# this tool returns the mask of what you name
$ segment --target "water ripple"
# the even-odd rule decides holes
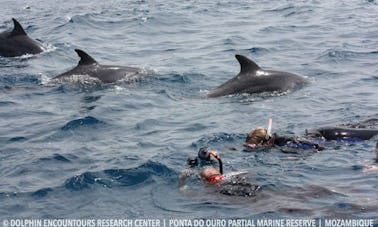
[[[97,118],[90,116],[88,116],[80,119],[76,119],[69,122],[61,128],[64,131],[74,130],[86,128],[96,128],[105,125],[105,122],[102,121],[97,119]]]
[[[154,182],[153,176],[166,176],[172,173],[172,170],[163,165],[159,163],[152,162],[148,162],[138,167],[129,169],[109,169],[99,172],[86,172],[66,180],[64,187],[70,190],[81,190],[90,188],[94,186],[95,184],[104,187],[125,187],[137,185],[142,184],[150,184]]]
[[[377,96],[378,54],[376,1],[253,1],[160,1],[61,1],[58,6],[46,0],[38,0],[32,5],[20,0],[3,0],[1,31],[10,30],[12,16],[20,21],[30,37],[43,42],[48,48],[47,53],[11,58],[0,58],[0,170],[2,177],[0,184],[1,218],[49,218],[53,217],[76,218],[120,217],[139,218],[161,217],[166,218],[285,218],[352,218],[376,219],[377,201],[376,171],[363,172],[368,167],[375,166],[374,139],[353,144],[337,142],[328,144],[324,151],[313,153],[284,153],[277,149],[246,151],[242,144],[250,128],[266,124],[268,118],[273,118],[273,131],[283,135],[303,135],[304,129],[327,125],[338,125],[378,117]],[[241,70],[234,54],[244,54],[264,66],[308,76],[312,82],[294,92],[282,94],[240,95],[210,99],[204,97],[208,91],[236,75]],[[225,173],[246,170],[250,179],[264,189],[256,196],[248,199],[221,195],[195,177],[189,181],[192,190],[179,190],[176,180],[181,170],[187,167],[186,158],[197,154],[199,147],[207,146],[219,152],[224,162]],[[109,85],[89,84],[79,80],[72,84],[54,84],[49,79],[77,64],[78,60],[72,49],[85,47],[100,63],[142,67],[155,69],[159,75],[133,83],[121,82]]]

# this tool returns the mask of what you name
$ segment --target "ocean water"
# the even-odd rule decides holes
[[[3,0],[0,12],[0,31],[12,29],[11,17],[17,18],[29,35],[48,47],[48,51],[39,55],[0,59],[0,219],[25,218],[242,218],[250,219],[278,218],[355,218],[372,219],[378,224],[378,171],[363,172],[364,167],[377,165],[374,161],[374,148],[377,138],[359,143],[332,143],[324,151],[313,153],[285,154],[276,149],[246,152],[242,145],[247,133],[256,126],[266,126],[268,118],[273,118],[273,132],[289,135],[302,135],[306,129],[352,122],[378,117],[378,4],[375,0],[329,1],[209,1],[197,0],[163,1],[159,0],[143,1],[92,1]],[[238,95],[207,99],[206,93],[238,73],[239,67],[234,54],[243,54],[254,60],[263,68],[283,70],[308,77],[311,82],[299,90],[277,95]],[[195,155],[201,146],[209,146],[221,155],[225,172],[246,171],[251,182],[263,188],[255,197],[226,196],[215,192],[213,188],[193,179],[186,190],[178,189],[178,178],[180,171],[187,168],[186,158]],[[75,47],[86,51],[100,63],[142,67],[156,71],[158,75],[134,82],[121,82],[107,85],[69,84],[50,84],[49,79],[75,66],[79,59],[75,52]]]

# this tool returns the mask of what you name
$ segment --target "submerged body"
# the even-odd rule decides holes
[[[78,54],[81,59],[76,67],[72,69],[53,78],[53,80],[62,80],[73,77],[71,76],[86,75],[99,80],[104,83],[112,83],[124,79],[129,80],[133,80],[147,76],[153,74],[153,72],[145,69],[135,67],[131,67],[111,65],[102,65],[97,62],[93,58],[83,51],[75,48],[76,53]]]
[[[233,78],[221,85],[213,91],[208,94],[208,97],[216,97],[234,94],[239,94],[246,93],[250,94],[268,92],[283,92],[293,90],[299,86],[304,84],[308,81],[306,79],[300,76],[291,73],[279,71],[269,70],[264,70],[251,60],[241,55],[235,55],[240,64],[241,68],[240,72],[237,76]]]
[[[261,186],[253,184],[247,181],[247,179],[243,176],[241,176],[245,173],[235,174],[231,173],[230,175],[226,174],[220,182],[216,185],[219,192],[220,193],[225,195],[234,196],[251,197],[256,196],[259,191],[261,191]]]
[[[213,167],[208,166],[203,168],[199,171],[192,169],[185,169],[180,172],[179,181],[179,187],[182,189],[186,187],[186,179],[191,176],[197,177],[204,183],[210,187],[216,192],[222,194],[230,196],[234,196],[251,197],[256,196],[259,191],[261,191],[261,186],[253,184],[247,181],[245,176],[246,172],[234,172],[223,174],[218,173],[220,172]]]
[[[14,29],[10,32],[4,32],[0,33],[0,55],[6,57],[12,57],[21,56],[27,54],[37,54],[42,52],[47,49],[28,36],[20,24],[16,19],[12,18],[14,25]]]

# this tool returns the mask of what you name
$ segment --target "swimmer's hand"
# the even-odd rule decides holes
[[[212,151],[209,152],[210,155],[217,159],[219,159],[220,158],[218,154],[216,153],[218,152],[216,152],[212,150]]]
[[[317,151],[321,151],[325,150],[325,147],[323,147],[317,144],[314,144],[315,148]]]
[[[244,143],[243,145],[248,148],[254,149],[258,147],[256,144],[254,144]]]
[[[188,169],[185,169],[180,171],[178,185],[179,183],[179,188],[181,188],[185,186],[186,179],[189,177],[194,175],[196,173],[192,170]]]
[[[378,166],[366,166],[368,167],[364,167],[362,171],[362,173],[364,173],[372,171],[377,171],[378,170]]]
[[[183,186],[179,186],[179,190],[182,191],[184,191],[188,189],[189,187],[186,185],[181,185]]]

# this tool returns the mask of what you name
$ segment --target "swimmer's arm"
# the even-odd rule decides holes
[[[362,171],[364,173],[372,171],[377,171],[378,170],[378,166],[366,166],[368,167],[364,167]]]
[[[191,169],[185,169],[181,171],[179,177],[179,188],[183,188],[185,185],[186,179],[191,176],[195,175],[195,171]]]

